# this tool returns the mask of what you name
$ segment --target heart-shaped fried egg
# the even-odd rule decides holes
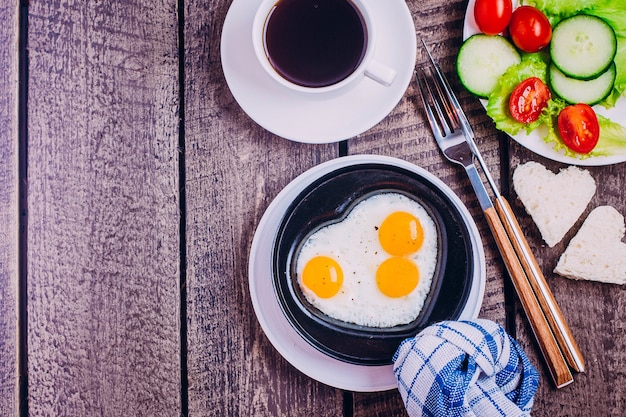
[[[420,314],[429,291],[436,267],[438,254],[437,229],[434,221],[424,207],[414,200],[400,193],[386,192],[373,195],[359,202],[342,221],[324,226],[307,237],[297,255],[296,268],[297,280],[307,300],[325,314],[336,319],[369,327],[390,327],[411,322]]]

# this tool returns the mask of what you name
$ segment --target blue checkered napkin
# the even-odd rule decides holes
[[[470,321],[447,321],[430,326],[414,337],[403,341],[394,356],[394,372],[398,381],[398,388],[410,416],[475,416],[479,417],[494,416],[529,416],[539,381],[539,375],[515,340],[511,338],[499,324],[488,320],[477,319]]]

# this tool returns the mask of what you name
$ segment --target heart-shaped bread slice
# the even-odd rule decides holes
[[[589,202],[595,193],[596,187],[595,181],[588,171],[572,166],[562,170],[556,175],[540,163],[531,161],[518,166],[513,175],[513,183],[515,191],[527,211],[537,226],[543,239],[550,248],[559,243],[585,210]]]
[[[601,206],[594,209],[589,215],[560,258],[554,271],[563,276],[574,279],[584,279],[609,283],[622,284],[626,283],[626,243],[622,242],[626,231],[624,216],[611,206]]]

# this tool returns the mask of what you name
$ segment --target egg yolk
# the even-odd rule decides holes
[[[423,244],[424,234],[423,228],[419,220],[412,214],[405,212],[394,212],[387,217],[382,223],[379,229],[378,234],[379,240],[384,250],[388,253],[395,256],[404,256],[418,251]]]
[[[410,294],[416,287],[419,280],[419,270],[415,262],[407,258],[399,257],[392,257],[382,262],[377,270],[376,275],[376,282],[379,289],[382,293],[389,297],[397,298]]]
[[[343,272],[339,264],[332,258],[325,256],[317,256],[308,261],[304,267],[302,274],[302,283],[320,298],[330,298],[337,294],[343,283]]]

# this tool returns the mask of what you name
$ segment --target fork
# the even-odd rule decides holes
[[[515,217],[507,201],[499,192],[473,139],[473,133],[470,125],[447,81],[424,43],[431,64],[416,71],[416,77],[425,110],[435,138],[445,157],[452,162],[461,165],[465,170],[475,191],[513,283],[527,316],[556,386],[560,388],[571,383],[573,379],[568,364],[577,371],[584,372],[584,361],[577,345],[550,290]],[[495,197],[495,207],[481,179],[474,160],[477,159]]]
[[[528,277],[558,343],[569,365],[578,372],[584,372],[585,366],[584,360],[579,348],[575,341],[571,332],[539,266],[508,202],[500,193],[474,141],[474,135],[470,125],[462,109],[449,84],[422,39],[424,48],[429,58],[430,66],[444,90],[441,97],[446,97],[446,111],[462,126],[466,140],[479,163],[495,197],[495,209],[504,225],[524,270]]]

